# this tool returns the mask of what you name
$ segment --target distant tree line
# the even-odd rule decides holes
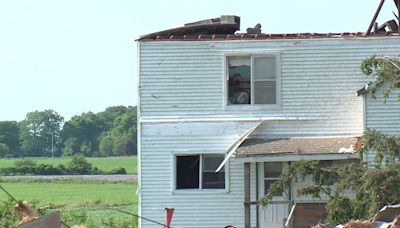
[[[27,114],[24,120],[20,122],[14,121],[0,121],[0,156],[2,157],[7,154],[12,154],[18,157],[52,156],[71,156],[77,154],[81,154],[85,156],[106,156],[133,155],[137,154],[137,138],[136,107],[128,106],[112,106],[103,111],[98,113],[88,112],[73,116],[70,120],[64,122],[64,118],[54,110],[34,111]]]

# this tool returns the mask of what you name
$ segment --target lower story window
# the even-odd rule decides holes
[[[283,167],[283,164],[280,162],[265,162],[264,165],[264,184],[265,190],[264,188],[265,194],[267,194],[270,187],[276,180],[278,180],[280,175],[281,175]],[[281,192],[273,196],[283,196],[283,192]]]
[[[224,169],[217,173],[215,171],[224,158],[224,155],[206,155],[201,154],[197,155],[192,155],[176,156],[176,189],[225,189],[225,173]]]

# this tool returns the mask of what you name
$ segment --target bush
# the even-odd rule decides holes
[[[3,175],[7,176],[8,175],[18,175],[15,167],[7,167],[5,168],[1,168],[0,170],[0,174]]]
[[[80,155],[76,155],[72,158],[71,162],[68,163],[67,168],[68,174],[69,174],[78,175],[76,174],[85,175],[92,174],[93,171],[92,164],[88,162],[86,158],[84,156]]]
[[[122,167],[117,167],[119,168],[115,168],[108,172],[106,173],[109,174],[127,174],[127,173],[126,169]]]
[[[15,172],[18,174],[36,174],[37,166],[36,162],[30,159],[23,159],[21,160],[17,160],[14,162]]]
[[[83,155],[75,155],[72,159],[66,166],[62,164],[55,166],[48,164],[41,164],[37,165],[35,161],[28,159],[16,160],[13,167],[0,168],[0,174],[3,175],[87,175],[110,174],[127,174],[126,168],[119,167],[114,169],[110,171],[104,171],[92,166]]]
[[[6,144],[2,143],[0,143],[0,157],[4,157],[3,156],[10,153],[10,149],[9,148]]]
[[[14,227],[17,222],[21,220],[21,215],[16,214],[12,212],[12,209],[16,203],[14,200],[10,199],[6,200],[4,200],[0,201],[0,227],[4,227],[6,228],[10,227]],[[37,208],[39,201],[35,200],[33,200],[28,203],[29,207],[33,209]],[[42,216],[44,214],[38,213],[38,216]]]
[[[0,227],[13,227],[16,222],[20,219],[20,216],[16,215],[13,213],[12,212],[12,207],[16,204],[13,200],[9,199],[10,200],[4,200],[0,201]]]
[[[59,166],[55,167],[53,165],[47,164],[40,164],[37,168],[36,173],[34,174],[41,175],[64,175],[65,173],[64,169],[60,169]]]

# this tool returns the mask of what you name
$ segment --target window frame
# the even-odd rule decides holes
[[[202,188],[203,180],[202,176],[203,174],[203,156],[216,156],[225,157],[227,153],[205,152],[195,152],[191,153],[185,152],[173,152],[172,155],[172,172],[171,170],[172,175],[171,190],[172,194],[189,194],[196,193],[213,194],[220,193],[222,194],[229,193],[229,162],[225,164],[223,169],[225,174],[225,188],[218,189],[206,188],[207,189]],[[199,188],[191,189],[177,189],[176,183],[177,179],[177,156],[200,156],[199,163]]]
[[[255,110],[277,110],[281,109],[281,52],[278,50],[265,50],[261,51],[252,51],[248,52],[238,51],[225,51],[223,54],[223,95],[223,104],[224,110],[230,111],[229,110],[237,111],[244,110],[242,111]],[[250,67],[251,92],[250,96],[251,98],[251,104],[238,104],[232,105],[228,104],[228,100],[229,94],[228,95],[229,87],[229,65],[228,58],[231,57],[249,57],[251,66]],[[254,58],[258,57],[274,57],[276,66],[276,104],[254,104],[254,66]]]
[[[268,162],[259,162],[258,165],[258,176],[259,174],[258,181],[259,181],[258,188],[258,193],[262,196],[266,194],[268,192],[265,192],[265,180],[276,180],[280,178],[270,177],[265,177],[264,175],[265,163],[270,163]],[[288,200],[289,196],[287,195],[292,193],[288,192],[290,190],[290,186],[287,186],[287,189],[284,190],[280,196],[273,196],[271,200],[272,201],[283,201]],[[288,164],[287,162],[277,162],[282,164],[282,171]]]

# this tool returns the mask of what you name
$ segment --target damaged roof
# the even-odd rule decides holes
[[[385,23],[375,32],[371,34],[366,32],[354,32],[332,33],[289,33],[273,34],[261,33],[261,24],[256,24],[255,28],[247,28],[247,33],[236,33],[240,28],[240,17],[233,15],[222,15],[221,17],[204,20],[185,24],[184,26],[165,30],[152,33],[141,36],[137,41],[141,42],[150,41],[205,41],[212,40],[216,41],[227,40],[262,40],[285,39],[302,39],[325,38],[351,38],[358,37],[381,36],[390,36],[394,35],[398,36],[400,34],[395,32],[393,28],[389,26],[394,23]]]
[[[288,154],[334,154],[338,153],[345,154],[351,154],[357,151],[361,145],[361,137],[320,137],[322,138],[313,137],[311,138],[293,138],[271,139],[246,139],[236,151],[237,156],[269,155]]]

